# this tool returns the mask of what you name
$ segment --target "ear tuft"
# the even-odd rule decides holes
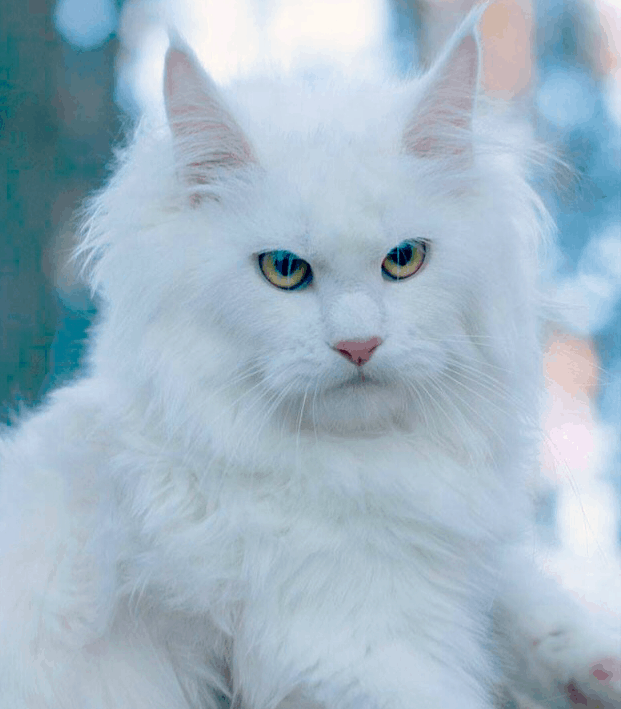
[[[208,184],[214,181],[222,171],[243,167],[255,161],[252,149],[243,132],[221,100],[216,86],[213,81],[202,69],[190,49],[181,45],[179,38],[175,37],[166,54],[164,76],[164,95],[167,117],[173,136],[178,167],[185,180],[191,184]]]
[[[471,155],[472,148],[470,132],[478,85],[479,65],[479,46],[471,28],[465,35],[459,32],[443,56],[430,71],[426,77],[424,93],[404,132],[403,142],[407,152],[418,157],[429,158]]]

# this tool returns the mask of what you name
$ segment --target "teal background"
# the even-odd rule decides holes
[[[66,303],[52,281],[58,231],[66,228],[73,209],[87,192],[103,183],[113,144],[121,134],[121,116],[112,99],[113,71],[117,43],[114,37],[98,48],[82,51],[65,42],[53,27],[53,0],[3,0],[0,9],[0,280],[0,418],[5,421],[17,406],[36,402],[55,380],[69,373],[79,363],[86,326],[94,314],[94,306],[89,301]]]

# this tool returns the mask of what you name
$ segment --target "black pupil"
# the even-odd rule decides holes
[[[395,248],[391,251],[390,256],[392,261],[402,267],[411,261],[413,254],[413,248],[410,244],[405,244]]]
[[[300,260],[294,257],[292,254],[283,253],[275,256],[274,259],[274,268],[284,277],[289,277],[299,269]]]

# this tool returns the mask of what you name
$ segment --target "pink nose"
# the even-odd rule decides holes
[[[373,352],[383,341],[378,337],[374,337],[366,341],[342,341],[337,343],[333,348],[357,366],[361,366],[366,363],[370,359]]]

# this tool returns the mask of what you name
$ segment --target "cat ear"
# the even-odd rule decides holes
[[[164,98],[168,122],[173,135],[175,152],[181,174],[189,184],[209,184],[224,170],[240,168],[256,162],[250,145],[239,126],[220,99],[218,90],[213,81],[201,67],[189,48],[182,46],[177,39],[168,49],[165,60],[164,79]]]
[[[475,18],[470,17],[453,38],[444,54],[428,73],[424,81],[423,94],[404,132],[403,139],[406,152],[418,157],[429,158],[460,156],[467,159],[471,155],[472,149],[470,130],[477,93],[479,70],[479,48],[474,33],[474,23],[479,16],[478,11]]]

